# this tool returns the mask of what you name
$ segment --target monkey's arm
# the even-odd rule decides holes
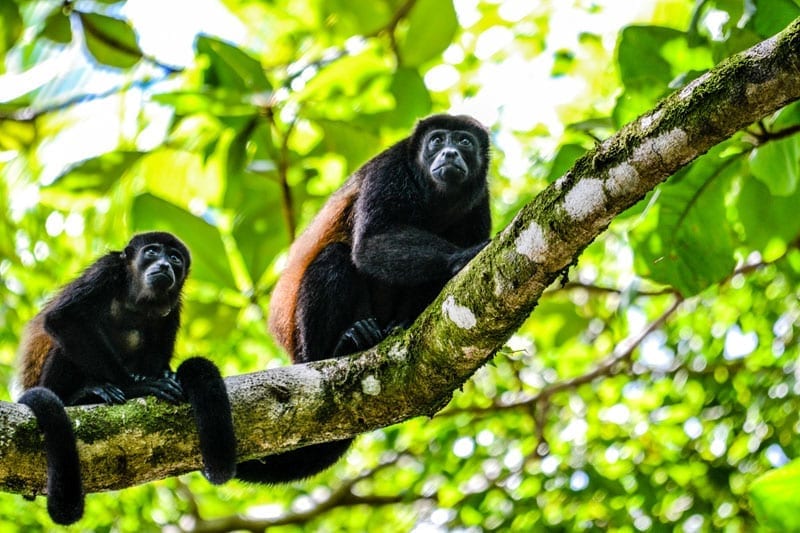
[[[397,285],[412,286],[427,282],[449,279],[466,265],[488,242],[490,223],[488,203],[481,202],[452,225],[445,237],[410,224],[404,220],[408,215],[396,212],[395,207],[370,210],[368,215],[357,219],[354,230],[353,260],[359,270],[385,282]]]
[[[428,282],[447,279],[456,273],[489,242],[484,241],[467,248],[461,248],[433,233],[411,226],[400,226],[387,231],[365,235],[355,240],[353,251],[353,260],[359,270],[387,283],[405,286],[413,286]]]

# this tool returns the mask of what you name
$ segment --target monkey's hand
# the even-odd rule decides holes
[[[129,398],[146,396],[151,395],[162,400],[175,404],[179,403],[185,400],[183,390],[176,377],[176,374],[168,370],[158,377],[145,376],[136,374],[132,375],[133,383],[124,388],[125,395]]]
[[[118,387],[110,383],[105,383],[100,385],[83,387],[74,393],[67,401],[65,405],[83,405],[95,403],[99,400],[104,403],[112,405],[125,403],[126,399],[125,393]]]
[[[381,329],[376,319],[372,318],[356,321],[350,328],[348,328],[340,338],[333,352],[333,357],[339,357],[367,349],[377,344],[386,337],[386,332]]]
[[[487,240],[474,246],[459,251],[451,255],[448,264],[451,274],[454,275],[460,271],[469,261],[483,249],[490,241]]]

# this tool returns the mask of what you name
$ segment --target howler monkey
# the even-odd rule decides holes
[[[489,138],[486,128],[469,116],[434,115],[419,122],[412,134],[367,162],[334,194],[290,249],[288,264],[272,294],[270,310],[270,329],[297,363],[342,356],[374,346],[395,326],[408,326],[443,288],[444,284],[486,245],[491,227],[486,176],[489,163]],[[352,438],[307,447],[238,464],[237,477],[249,481],[276,483],[307,477],[329,467],[347,450]]]
[[[123,251],[113,251],[100,258],[56,295],[28,325],[20,349],[19,380],[24,392],[18,401],[31,408],[44,435],[47,469],[48,512],[55,523],[70,524],[83,515],[83,490],[74,433],[64,406],[97,403],[120,404],[131,398],[152,395],[171,403],[177,403],[187,398],[192,407],[198,430],[206,477],[214,483],[226,482],[235,472],[235,441],[228,398],[223,380],[214,364],[201,357],[187,359],[174,374],[169,365],[180,323],[180,300],[182,288],[190,267],[190,254],[184,244],[170,233],[150,232],[134,236]]]

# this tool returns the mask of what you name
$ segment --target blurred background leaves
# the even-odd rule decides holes
[[[161,229],[175,232],[190,246],[194,259],[176,360],[198,353],[210,356],[228,376],[289,363],[264,328],[269,296],[291,241],[350,172],[407,132],[421,116],[442,111],[473,114],[493,130],[492,206],[496,231],[585,151],[726,57],[778,32],[800,15],[797,0],[650,0],[639,3],[463,0],[291,1],[286,0],[58,1],[8,0],[0,3],[0,395],[8,401],[19,332],[52,292],[107,249],[119,249],[136,230]],[[417,531],[661,530],[742,532],[760,524],[778,530],[797,529],[798,473],[774,469],[800,456],[798,336],[800,263],[799,104],[793,104],[713,149],[619,218],[585,251],[565,287],[553,287],[507,347],[472,379],[441,414],[431,420],[415,420],[362,436],[345,461],[307,482],[264,488],[235,482],[212,488],[198,473],[89,499],[79,529],[101,531],[257,529],[281,520],[280,530]],[[0,525],[5,530],[52,530],[43,504],[0,494]],[[629,352],[619,347],[651,325]]]

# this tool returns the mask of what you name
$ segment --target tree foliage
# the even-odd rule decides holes
[[[688,91],[718,62],[778,32],[800,15],[797,1],[654,1],[622,15],[608,2],[584,8],[545,3],[412,0],[333,2],[232,0],[143,7],[149,2],[39,2],[16,0],[0,3],[0,249],[0,382],[10,381],[18,333],[48,295],[101,252],[122,246],[132,232],[156,228],[173,231],[188,243],[195,257],[178,357],[206,353],[229,375],[287,364],[265,331],[264,312],[288,244],[347,174],[408,130],[420,116],[447,109],[474,113],[492,128],[495,143],[492,188],[496,230],[503,229],[519,210],[589,150],[674,91]],[[793,104],[736,134],[684,169],[612,222],[607,232],[587,247],[565,284],[550,289],[505,349],[475,375],[440,414],[363,435],[348,458],[330,472],[291,486],[260,488],[237,483],[212,488],[197,474],[89,498],[83,527],[143,531],[169,526],[201,530],[258,529],[270,525],[356,530],[465,529],[679,529],[689,531],[751,529],[757,519],[775,529],[795,528],[797,469],[777,470],[755,483],[758,476],[799,456],[800,219],[797,215],[800,105]],[[0,524],[24,528],[50,528],[42,505],[0,495]]]

